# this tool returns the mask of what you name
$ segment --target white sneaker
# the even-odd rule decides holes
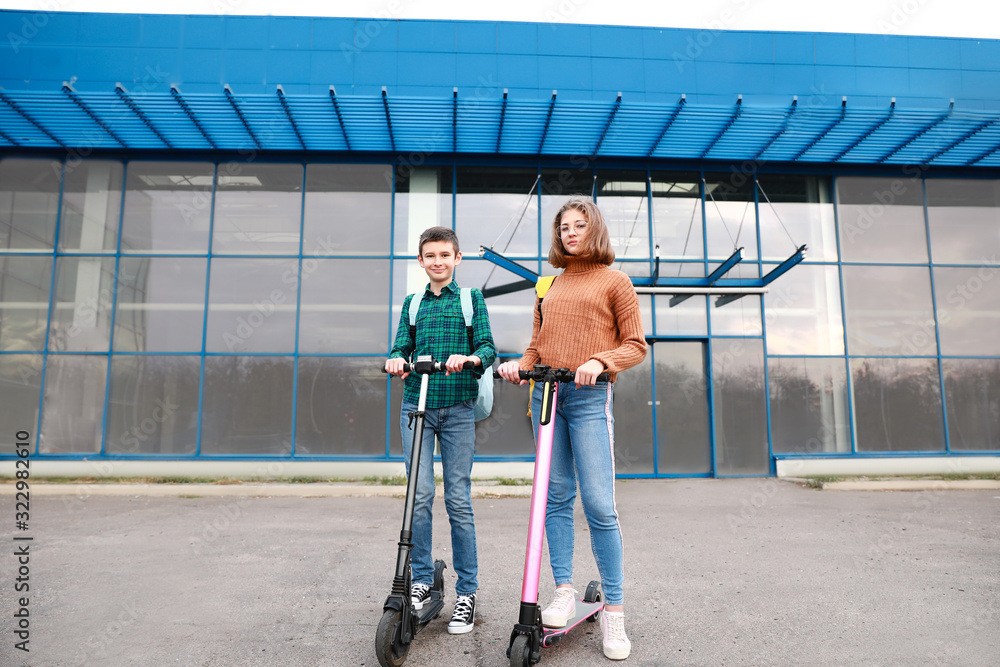
[[[555,595],[551,603],[541,613],[543,626],[558,628],[565,627],[570,619],[575,616],[577,591],[571,588],[557,588]]]
[[[615,660],[624,660],[629,656],[631,647],[630,642],[625,633],[624,612],[610,612],[605,610],[600,613],[600,625],[603,636],[603,650],[606,657]]]
[[[421,610],[425,603],[430,600],[431,594],[431,586],[419,583],[413,583],[411,589],[411,602],[414,609]]]
[[[476,602],[476,594],[474,593],[468,596],[459,595],[455,605],[452,618],[447,628],[448,634],[464,634],[472,631],[474,627]]]

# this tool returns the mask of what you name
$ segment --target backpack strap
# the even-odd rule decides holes
[[[541,327],[542,321],[542,313],[541,306],[544,298],[550,288],[556,277],[557,276],[548,276],[544,277],[539,277],[535,285],[536,294],[539,300],[537,306],[539,317],[539,327]]]
[[[460,300],[466,327],[469,345],[469,355],[473,354],[475,351],[473,329],[472,325],[474,313],[474,308],[472,298],[471,288],[460,288]]]
[[[425,291],[420,291],[411,295],[408,314],[409,320],[409,329],[411,338],[414,344],[416,344],[416,321],[419,308]]]

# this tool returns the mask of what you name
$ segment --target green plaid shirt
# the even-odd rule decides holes
[[[408,295],[404,301],[395,339],[389,358],[415,359],[417,356],[431,354],[435,360],[446,361],[451,354],[476,355],[482,360],[483,368],[490,368],[497,354],[491,331],[488,313],[482,292],[476,288],[471,290],[474,313],[472,319],[474,351],[469,350],[469,340],[460,300],[460,288],[454,280],[441,290],[440,296],[433,294],[428,283],[416,317],[416,342],[411,336],[409,322],[409,308],[413,295]],[[478,393],[478,373],[469,370],[445,376],[442,372],[430,375],[426,408],[442,408],[475,398]],[[412,373],[405,381],[404,400],[417,405],[419,397],[420,376]]]

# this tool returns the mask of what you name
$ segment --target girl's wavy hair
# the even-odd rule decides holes
[[[588,196],[576,195],[566,202],[555,215],[552,227],[552,239],[548,259],[549,263],[556,268],[566,268],[568,254],[561,241],[560,228],[561,218],[566,211],[574,209],[582,213],[588,224],[588,229],[582,245],[580,254],[575,256],[588,261],[611,265],[615,259],[615,253],[611,245],[610,236],[603,215],[597,205]]]

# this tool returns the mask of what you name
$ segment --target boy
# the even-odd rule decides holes
[[[448,629],[449,634],[462,634],[472,631],[474,622],[478,567],[474,520],[471,499],[471,477],[475,440],[473,404],[478,392],[477,374],[470,371],[460,372],[465,361],[474,361],[478,372],[488,371],[497,355],[481,290],[473,289],[473,349],[469,349],[469,340],[460,300],[460,290],[452,275],[462,258],[456,233],[447,227],[431,227],[420,235],[417,259],[430,280],[422,297],[416,319],[415,336],[411,336],[409,314],[412,295],[404,301],[394,344],[384,367],[388,373],[402,376],[406,380],[400,416],[400,424],[406,468],[409,475],[413,432],[409,413],[416,411],[420,385],[419,376],[408,378],[402,367],[409,358],[429,354],[437,360],[445,360],[447,372],[430,376],[426,403],[425,420],[412,527],[413,547],[411,554],[412,586],[411,595],[414,607],[419,610],[429,598],[433,578],[432,547],[432,505],[435,491],[433,471],[434,437],[438,437],[443,468],[445,501],[450,523],[457,600]]]

